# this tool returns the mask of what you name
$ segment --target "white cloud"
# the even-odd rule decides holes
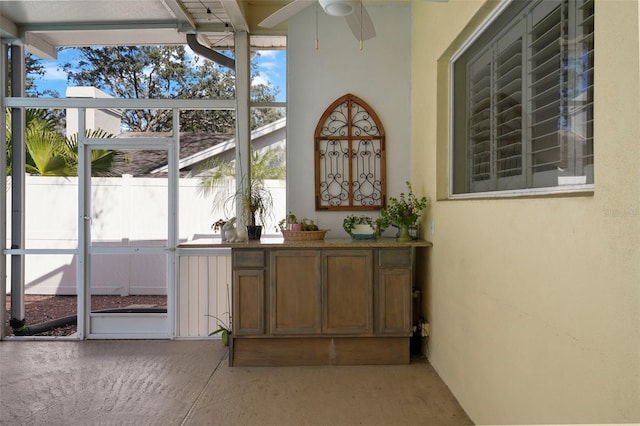
[[[273,50],[260,50],[262,51],[258,51],[260,55],[261,58],[268,58],[273,59],[276,57],[277,53],[277,51]]]
[[[263,75],[261,75],[252,79],[252,85],[256,86],[259,85],[267,85],[271,83],[271,80],[267,77]]]
[[[277,62],[271,61],[261,61],[259,65],[260,68],[265,69],[271,71],[271,70],[279,68],[279,64]]]
[[[53,66],[45,66],[44,69],[45,73],[44,77],[40,77],[43,79],[50,80],[61,80],[66,81],[67,79],[67,74],[61,69],[56,66],[51,65]]]

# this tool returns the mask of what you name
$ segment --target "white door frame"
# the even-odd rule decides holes
[[[178,213],[178,171],[179,145],[179,108],[173,108],[174,137],[162,138],[85,138],[85,118],[86,108],[80,108],[78,116],[78,247],[78,314],[77,330],[79,339],[120,339],[124,338],[141,339],[169,339],[175,337],[176,323],[176,284],[177,280],[176,257]],[[147,149],[168,150],[168,198],[167,202],[168,224],[167,246],[160,248],[146,247],[106,249],[91,248],[91,149],[122,149]],[[162,252],[166,254],[167,266],[167,313],[92,314],[90,291],[90,254],[107,253],[141,254]]]

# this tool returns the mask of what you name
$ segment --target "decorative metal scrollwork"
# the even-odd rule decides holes
[[[385,139],[383,127],[377,116],[366,103],[354,95],[348,94],[338,99],[325,111],[316,128],[315,137],[316,210],[372,210],[384,207],[385,193]]]

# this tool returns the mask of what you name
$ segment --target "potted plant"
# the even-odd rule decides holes
[[[212,336],[217,334],[221,334],[221,339],[224,346],[229,346],[229,338],[231,334],[232,330],[231,315],[229,309],[230,309],[229,290],[229,286],[227,283],[227,311],[222,315],[226,315],[227,319],[226,321],[221,319],[214,315],[205,315],[214,318],[218,321],[218,328],[207,335]]]
[[[223,228],[227,222],[227,221],[223,219],[219,219],[211,225],[211,229],[216,232],[220,231],[221,235],[221,239],[224,239],[224,235]]]
[[[400,234],[396,240],[403,242],[413,240],[409,233],[409,227],[415,224],[421,213],[429,204],[429,199],[424,196],[419,198],[413,193],[411,184],[407,180],[406,185],[408,190],[407,194],[401,192],[398,198],[390,197],[387,207],[381,210],[381,215],[387,225],[392,225],[400,228]]]
[[[209,315],[212,317],[216,319],[221,322],[218,325],[219,328],[209,334],[209,336],[212,336],[221,333],[221,339],[224,346],[228,346],[229,344],[229,337],[231,333],[231,328],[230,324],[227,324],[222,321],[217,317],[212,315]]]
[[[320,229],[319,228],[313,219],[303,218],[302,223],[302,231],[317,231]]]
[[[247,232],[247,236],[249,240],[259,240],[262,232],[262,227],[271,216],[273,207],[273,199],[271,194],[264,184],[262,179],[245,176],[238,187],[237,191],[231,198],[240,208],[243,222],[246,226]]]
[[[301,231],[302,229],[302,223],[299,223],[297,218],[295,214],[294,213],[290,211],[286,218],[286,223],[287,229],[294,231]]]
[[[378,239],[386,227],[386,223],[382,218],[374,219],[365,215],[356,215],[352,214],[343,219],[343,229],[354,239]]]

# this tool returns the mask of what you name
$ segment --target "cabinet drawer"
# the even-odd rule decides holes
[[[402,249],[381,249],[379,252],[379,266],[383,268],[393,267],[397,268],[398,267],[406,268],[410,267],[411,263],[410,249],[400,248]]]
[[[238,250],[233,252],[233,262],[234,268],[263,268],[265,265],[265,254],[263,250]]]

